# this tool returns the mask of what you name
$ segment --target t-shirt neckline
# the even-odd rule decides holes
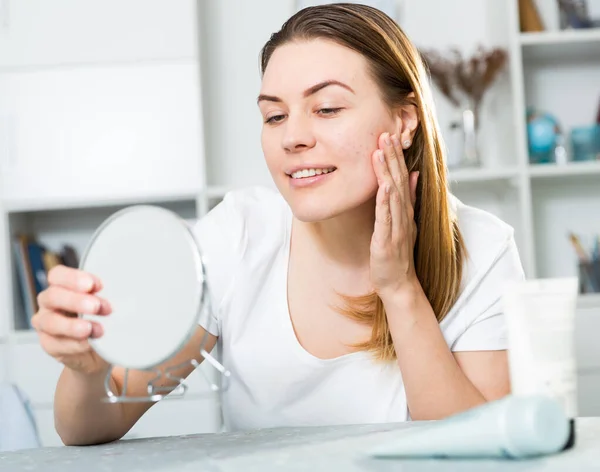
[[[283,285],[282,289],[277,292],[282,294],[281,306],[284,319],[284,327],[287,335],[290,339],[290,343],[294,351],[301,359],[316,365],[322,366],[345,362],[358,358],[366,357],[369,353],[365,351],[357,351],[341,355],[337,357],[324,359],[316,356],[309,352],[302,346],[295,333],[291,317],[291,312],[289,304],[288,293],[289,264],[291,249],[291,238],[293,219],[293,214],[286,202],[284,239],[281,251],[282,253],[280,258],[282,274],[281,280]]]

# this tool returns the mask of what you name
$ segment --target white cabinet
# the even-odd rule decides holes
[[[7,377],[6,369],[8,365],[7,358],[7,352],[6,354],[7,349],[5,345],[1,343],[0,344],[0,383],[5,381]]]
[[[597,340],[597,334],[600,330],[600,295],[584,299],[577,312],[577,317],[575,335],[578,370],[577,385],[578,399],[578,415],[583,417],[592,416],[600,416],[600,345]]]
[[[600,416],[600,368],[597,368],[593,371],[583,371],[579,373],[577,380],[577,387],[578,395],[577,399],[578,405],[578,416],[583,417],[587,417],[592,416],[596,417]]]
[[[128,433],[127,438],[211,432],[219,431],[221,427],[221,420],[218,394],[211,391],[209,381],[216,382],[218,378],[216,372],[209,363],[204,363],[189,375],[185,382],[188,387],[185,395],[168,398],[156,403]],[[6,345],[0,344],[0,359],[6,359],[8,368],[7,379],[20,387],[30,402],[34,412],[43,446],[56,446],[63,445],[54,427],[53,403],[57,382],[64,367],[44,352],[37,342],[35,335],[21,335],[13,339],[17,342]],[[0,381],[2,381],[2,373],[0,369]]]
[[[597,334],[600,330],[600,295],[583,300],[577,311],[577,317],[575,335],[578,370],[578,407],[580,416],[600,416],[600,345],[597,340]]]
[[[12,306],[12,293],[14,285],[13,274],[10,253],[11,246],[7,236],[9,234],[8,223],[8,216],[4,211],[2,202],[0,198],[0,299],[5,301],[0,304],[0,344],[6,339],[12,327],[13,312],[10,307]],[[4,355],[0,359],[0,364],[3,364]],[[4,365],[0,365],[1,372]]]
[[[11,345],[7,350],[9,365],[8,369],[11,382],[16,384],[22,389],[33,405],[48,407],[52,405],[57,382],[63,366],[43,351],[40,345],[33,338],[31,343]]]
[[[190,58],[195,56],[197,47],[196,28],[196,0],[101,0],[0,0],[0,70],[5,68],[47,66],[55,67],[73,64],[108,63],[154,59]]]
[[[49,203],[54,200],[80,201],[101,199],[107,196],[126,198],[151,195],[170,195],[174,193],[197,192],[204,183],[199,71],[197,60],[192,59],[177,63],[154,63],[69,69],[52,69],[31,73],[22,71],[0,74],[0,142],[5,143],[0,148],[0,196],[8,207],[17,202],[22,205],[32,199]]]

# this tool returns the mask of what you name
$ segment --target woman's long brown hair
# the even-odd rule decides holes
[[[393,20],[377,9],[359,4],[340,3],[306,8],[293,15],[268,41],[261,52],[260,63],[263,75],[273,53],[279,46],[292,41],[327,39],[356,51],[364,56],[369,66],[369,71],[378,85],[385,103],[391,108],[411,102],[417,107],[420,123],[410,148],[404,152],[408,171],[420,171],[415,210],[417,237],[414,251],[416,274],[439,322],[444,318],[458,297],[462,272],[464,245],[455,217],[451,212],[445,162],[445,148],[435,114],[428,73],[417,49]],[[347,306],[342,311],[351,318],[372,326],[372,335],[369,341],[359,344],[358,348],[373,351],[376,357],[383,360],[393,360],[396,356],[383,303],[375,292],[359,297],[344,297]]]

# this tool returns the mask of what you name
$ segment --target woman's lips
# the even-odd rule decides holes
[[[290,182],[290,186],[294,188],[302,188],[320,184],[326,181],[337,170],[334,170],[327,173],[318,174],[313,176],[299,178],[295,178],[288,176]]]

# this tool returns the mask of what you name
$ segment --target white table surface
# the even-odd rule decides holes
[[[600,418],[579,418],[576,427],[577,435],[575,448],[557,455],[521,461],[505,460],[405,460],[371,459],[365,453],[370,447],[390,438],[400,429],[415,427],[416,423],[266,429],[254,431],[126,440],[96,446],[41,448],[0,454],[0,470],[13,472],[38,470],[46,472],[78,472],[82,471],[97,472],[134,472],[161,471],[165,472],[212,471],[335,471],[433,471],[437,472],[452,471],[568,471],[600,470]]]

